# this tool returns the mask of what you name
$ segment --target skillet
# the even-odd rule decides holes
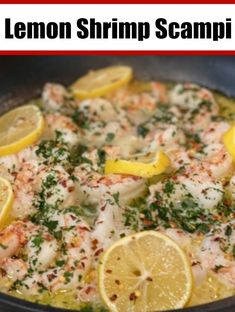
[[[182,81],[187,81],[194,82],[212,89],[218,90],[229,96],[235,97],[235,56],[2,56],[0,59],[0,114],[10,109],[39,94],[42,87],[47,81],[57,82],[68,85],[78,77],[83,75],[89,70],[103,67],[115,64],[126,64],[132,66],[138,79],[146,79]],[[71,310],[67,310],[50,307],[28,302],[0,293],[0,312],[71,312]],[[235,296],[209,304],[208,304],[176,311],[180,312],[235,312]]]

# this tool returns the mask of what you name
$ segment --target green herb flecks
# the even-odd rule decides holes
[[[141,124],[137,127],[137,134],[142,137],[145,138],[149,132],[149,130],[145,125]]]
[[[81,110],[77,109],[78,110],[75,110],[72,116],[72,118],[73,122],[77,124],[80,128],[85,129],[89,129],[89,123],[87,118],[85,114]]]

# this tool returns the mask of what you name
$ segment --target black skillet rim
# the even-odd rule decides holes
[[[17,311],[17,309],[22,309],[26,312],[79,312],[79,310],[74,310],[54,307],[49,305],[44,305],[37,303],[32,302],[17,298],[13,296],[2,293],[0,293],[0,302],[9,306]],[[235,308],[235,295],[224,299],[205,304],[192,307],[188,307],[181,309],[173,310],[169,310],[166,312],[214,312],[223,311],[224,309]]]

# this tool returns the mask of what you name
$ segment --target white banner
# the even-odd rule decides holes
[[[171,51],[184,50],[188,51],[213,50],[235,50],[235,4],[228,5],[224,4],[133,4],[126,5],[122,4],[24,4],[14,5],[10,4],[0,4],[0,51],[6,51],[15,50],[20,51],[24,50],[53,51],[65,50],[74,51],[98,51],[103,50],[112,51],[145,50],[158,51],[167,50]]]

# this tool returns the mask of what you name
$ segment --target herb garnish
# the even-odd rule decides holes
[[[140,124],[137,128],[137,134],[142,137],[145,138],[148,133],[149,133],[149,129],[147,128],[142,124]]]

